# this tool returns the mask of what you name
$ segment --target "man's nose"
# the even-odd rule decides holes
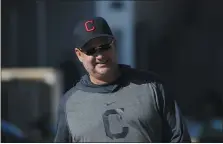
[[[104,56],[105,58],[105,51],[98,49],[96,53],[95,52],[95,56],[99,59],[103,58]]]
[[[103,52],[97,52],[96,54],[96,58],[99,59],[103,59],[104,57],[104,56]]]

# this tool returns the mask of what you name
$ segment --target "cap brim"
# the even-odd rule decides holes
[[[85,45],[92,40],[96,38],[103,37],[115,38],[114,37],[114,36],[106,34],[98,34],[93,36],[92,36],[87,39],[86,40],[84,43],[84,44],[81,48],[84,50],[86,50],[86,48],[84,48]]]

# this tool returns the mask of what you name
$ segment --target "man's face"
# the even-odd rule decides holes
[[[96,38],[92,40],[85,45],[87,49],[86,51],[76,48],[75,51],[79,59],[83,64],[83,65],[87,71],[90,75],[99,78],[101,78],[111,73],[117,64],[116,58],[115,51],[114,39],[109,39],[105,37],[99,37],[101,38]]]

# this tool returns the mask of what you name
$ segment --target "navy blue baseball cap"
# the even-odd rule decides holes
[[[94,18],[80,21],[76,26],[73,32],[74,39],[74,43],[76,48],[80,48],[84,50],[87,50],[87,47],[84,47],[88,42],[95,38],[102,37],[106,37],[109,39],[114,38],[111,30],[108,24],[104,18],[100,17],[96,17]]]

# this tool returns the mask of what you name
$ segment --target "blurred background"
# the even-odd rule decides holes
[[[107,20],[113,31],[118,43],[118,59],[119,63],[127,64],[133,67],[148,70],[155,72],[161,76],[171,90],[173,95],[176,99],[186,119],[190,134],[194,142],[223,142],[223,8],[222,10],[223,1],[217,0],[159,0],[137,1],[103,1],[59,0],[1,0],[1,62],[2,66],[1,79],[1,108],[1,142],[51,142],[55,133],[56,110],[60,96],[74,85],[85,72],[73,52],[72,37],[72,32],[75,25],[79,20],[94,16],[102,16]]]

